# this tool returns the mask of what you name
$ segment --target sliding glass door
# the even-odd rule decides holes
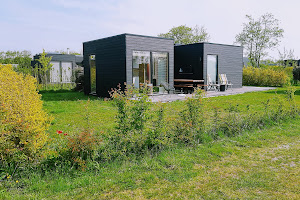
[[[218,80],[218,59],[217,55],[207,55],[207,75],[210,76],[212,82],[216,83]]]
[[[153,86],[158,86],[163,83],[168,83],[168,53],[164,52],[153,52],[152,55],[152,61],[153,71],[152,69],[153,75]]]
[[[168,53],[164,52],[159,52],[141,51],[133,51],[132,66],[133,87],[138,88],[143,84],[151,84],[154,86],[158,86],[163,83],[168,83]]]
[[[150,58],[150,52],[146,51],[133,51],[133,69],[132,67],[133,73],[133,85],[135,88],[139,88],[141,84],[145,84],[143,83],[150,84],[151,82],[151,77]]]

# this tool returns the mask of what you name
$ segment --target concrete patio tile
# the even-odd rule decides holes
[[[217,91],[207,91],[205,97],[209,97],[226,96],[231,95],[242,94],[248,92],[265,91],[269,90],[276,89],[276,87],[256,87],[248,86],[244,86],[241,88],[237,88],[229,89],[223,92]],[[153,102],[170,102],[180,100],[184,100],[188,97],[192,97],[192,94],[165,94],[163,95],[152,95],[150,96],[150,100]]]

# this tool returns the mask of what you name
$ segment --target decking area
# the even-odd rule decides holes
[[[237,88],[229,89],[225,91],[207,91],[205,95],[205,97],[209,97],[226,96],[231,95],[242,94],[248,92],[265,91],[269,90],[276,89],[275,87],[256,87],[248,86],[244,86],[241,88]],[[185,98],[190,97],[192,97],[192,94],[152,94],[154,95],[150,95],[150,100],[151,98],[152,102],[170,102],[180,100],[185,100]]]

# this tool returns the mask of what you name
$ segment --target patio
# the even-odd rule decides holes
[[[269,90],[276,89],[275,87],[256,87],[248,86],[244,86],[241,88],[233,88],[232,90],[230,89],[227,90],[222,92],[218,91],[207,91],[205,97],[209,97],[226,96],[231,95],[242,94],[248,92],[265,91]],[[152,101],[153,102],[170,102],[180,100],[185,100],[186,97],[192,97],[192,94],[165,94],[163,95],[151,95],[150,98]]]

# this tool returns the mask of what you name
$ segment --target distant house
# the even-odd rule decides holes
[[[60,54],[58,53],[47,53],[46,57],[52,57],[51,62],[49,62],[53,65],[49,75],[50,76],[49,81],[51,83],[70,83],[74,82],[74,71],[77,69],[83,68],[82,67],[83,56],[81,55]],[[33,57],[34,61],[32,62],[32,66],[35,66],[37,58],[38,60],[40,56],[40,54],[38,54]]]
[[[300,60],[284,60],[285,64],[291,66],[295,66],[293,65],[300,66]]]

